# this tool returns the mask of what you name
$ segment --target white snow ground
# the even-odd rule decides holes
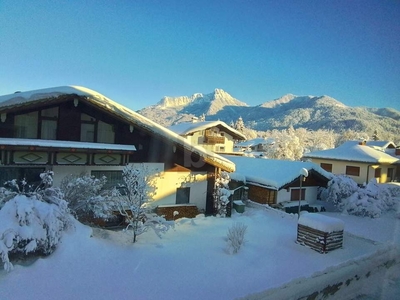
[[[234,213],[232,218],[222,218],[198,216],[194,219],[180,219],[176,221],[176,226],[160,239],[151,231],[139,236],[137,244],[131,244],[127,235],[121,232],[93,229],[76,222],[76,229],[65,234],[58,248],[51,256],[27,263],[16,264],[13,272],[0,271],[0,300],[44,299],[233,299],[275,288],[298,278],[305,278],[338,265],[352,263],[356,259],[386,248],[388,244],[400,244],[400,219],[395,218],[394,214],[386,214],[378,219],[373,219],[329,213],[324,214],[344,220],[345,226],[344,247],[325,254],[321,254],[296,243],[297,215],[291,215],[278,211],[255,206],[247,207],[244,214]],[[348,299],[376,299],[395,299],[400,293],[400,267],[389,269],[382,286],[382,281],[372,280],[368,289],[360,290]],[[231,255],[226,252],[226,234],[229,227],[237,221],[247,225],[246,242],[237,255]],[[375,290],[372,285],[380,285]]]

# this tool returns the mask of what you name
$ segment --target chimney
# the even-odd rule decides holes
[[[364,141],[360,141],[359,144],[359,145],[364,146],[366,145],[366,140],[362,140]]]

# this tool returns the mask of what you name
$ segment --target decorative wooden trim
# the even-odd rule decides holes
[[[94,158],[93,160],[94,164],[99,165],[119,165],[121,162],[121,155],[119,154],[112,154],[106,153],[104,154],[94,154]]]
[[[12,160],[14,164],[46,164],[49,162],[47,152],[35,152],[31,151],[27,152],[23,151],[15,151],[13,156],[13,160]]]
[[[86,164],[88,163],[88,159],[86,154],[84,153],[65,152],[61,152],[56,154],[56,163],[62,165],[62,164],[75,165],[81,165]]]

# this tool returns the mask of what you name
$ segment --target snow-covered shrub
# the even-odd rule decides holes
[[[60,185],[60,189],[64,194],[64,198],[69,204],[70,210],[76,215],[78,219],[83,218],[88,216],[97,218],[108,219],[113,218],[110,208],[111,203],[107,193],[102,190],[107,181],[106,176],[99,179],[87,174],[73,175],[72,174],[63,178]]]
[[[400,219],[400,186],[395,184],[388,184],[386,186],[389,193],[393,199],[394,203],[393,207],[395,212],[396,217]]]
[[[356,182],[351,178],[345,175],[336,175],[329,181],[326,189],[322,189],[321,188],[319,198],[324,201],[333,203],[340,210],[342,210],[344,204],[343,201],[351,196],[358,191],[359,188]]]
[[[348,177],[343,175],[339,175],[334,177],[328,184],[327,188],[321,191],[320,196],[322,200],[333,203],[340,211],[353,215],[364,216],[375,218],[380,217],[385,212],[395,208],[396,198],[392,196],[391,192],[386,185],[378,184],[376,179],[372,179],[367,185],[361,187],[356,184],[355,181]]]
[[[13,266],[9,259],[9,254],[27,254],[32,252],[47,255],[53,252],[59,242],[63,231],[71,225],[70,220],[70,216],[67,202],[62,199],[62,193],[57,189],[49,187],[52,182],[52,173],[41,173],[42,183],[35,191],[27,193],[20,190],[10,192],[7,197],[12,196],[8,201],[3,201],[3,205],[0,208],[0,256],[4,265],[4,269],[8,271],[12,270]]]
[[[395,210],[395,214],[396,218],[400,219],[400,201],[396,201],[398,202],[396,203],[394,208]]]
[[[4,205],[5,203],[15,196],[15,192],[9,190],[9,189],[2,187],[0,187],[0,210]]]
[[[152,201],[156,191],[155,179],[157,175],[152,174],[144,164],[142,164],[138,167],[131,165],[125,166],[122,172],[123,180],[125,184],[123,189],[119,188],[115,188],[112,193],[114,206],[124,218],[127,223],[126,232],[132,233],[133,237],[133,243],[136,242],[137,236],[147,231],[148,228],[152,228],[159,237],[169,229],[175,223],[166,221],[164,217],[159,216],[153,212],[148,204]]]
[[[236,254],[244,243],[245,241],[244,239],[247,228],[247,225],[246,225],[242,223],[235,223],[228,229],[227,238],[227,246],[228,252],[232,254]]]
[[[217,175],[215,182],[213,195],[214,199],[214,207],[217,214],[218,215],[222,217],[226,217],[227,213],[227,207],[230,202],[229,198],[232,194],[230,190],[228,185],[230,181],[229,173],[225,172],[221,172],[221,173]]]

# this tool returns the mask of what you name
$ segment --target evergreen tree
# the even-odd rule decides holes
[[[242,118],[243,117],[239,117],[237,121],[236,120],[234,128],[240,132],[242,132],[243,134],[245,127],[244,122]]]
[[[380,140],[378,134],[377,130],[375,130],[373,135],[372,138],[375,142],[376,141]]]

